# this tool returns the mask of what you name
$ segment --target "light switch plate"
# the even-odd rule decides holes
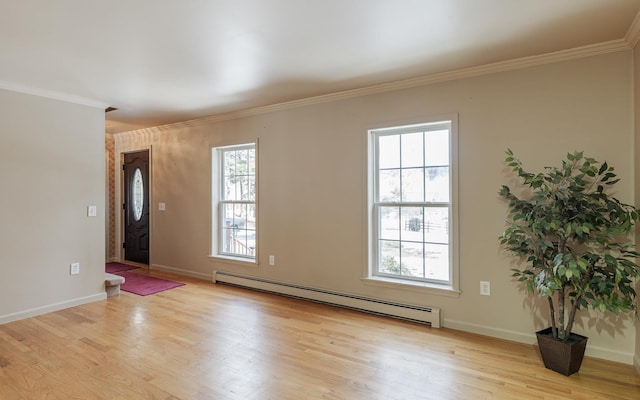
[[[87,216],[90,217],[96,217],[97,215],[97,206],[95,205],[89,205],[87,208]]]

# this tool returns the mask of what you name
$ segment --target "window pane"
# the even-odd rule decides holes
[[[379,215],[378,234],[380,239],[396,240],[400,240],[400,227],[401,227],[399,207],[379,207]]]
[[[239,229],[244,226],[244,222],[241,217],[236,217],[234,213],[234,204],[225,204],[222,206],[221,219],[222,251],[228,253],[234,252],[233,246],[234,244],[234,239]]]
[[[425,179],[426,193],[426,201],[433,202],[449,202],[450,198],[449,191],[450,193],[450,188],[449,167],[430,167],[426,169]]]
[[[399,135],[391,135],[387,136],[378,136],[378,168],[382,169],[393,168],[400,168],[400,139]]]
[[[246,213],[245,218],[247,230],[249,230],[255,232],[256,228],[256,208],[255,204],[247,204],[246,207]]]
[[[421,241],[423,240],[423,224],[424,220],[422,207],[401,207],[401,216],[403,224],[402,240]]]
[[[423,142],[423,134],[421,131],[416,133],[406,134],[401,135],[401,144],[402,166],[403,168],[412,167],[420,167],[424,165],[424,155],[423,151],[424,147]]]
[[[378,245],[379,251],[378,257],[380,266],[380,272],[387,274],[393,274],[400,275],[400,249],[399,242],[395,241],[391,241],[381,240]]]
[[[387,202],[396,202],[400,201],[400,170],[393,169],[391,170],[383,170],[379,171],[378,188],[378,201]]]
[[[425,244],[425,264],[426,278],[445,281],[449,280],[449,245],[433,244]]]
[[[255,230],[246,228],[238,230],[234,238],[234,253],[242,255],[250,256],[254,256],[255,244]]]
[[[424,168],[411,168],[402,170],[402,180],[401,184],[402,190],[402,202],[420,202],[424,201]]]
[[[141,221],[144,205],[144,184],[140,168],[136,168],[133,176],[131,192],[133,197],[133,205],[134,217],[135,221]]]
[[[251,195],[249,187],[250,187],[249,182],[249,177],[245,175],[239,175],[238,178],[238,183],[237,187],[240,191],[239,196],[239,200],[241,200],[245,201],[250,199]]]
[[[249,151],[248,149],[244,149],[242,150],[237,150],[237,170],[238,170],[240,174],[246,174],[248,171],[247,166],[248,168]]]
[[[227,176],[232,175],[234,170],[235,170],[235,157],[236,159],[235,151],[227,151],[221,150],[223,153],[223,160],[225,168],[224,169],[224,175]]]
[[[224,173],[223,180],[223,189],[224,199],[229,200],[236,200],[236,189],[235,184],[236,180],[235,173],[235,168],[236,164],[235,161],[236,157],[234,151],[225,151],[223,158],[224,162],[223,169]]]
[[[403,241],[401,249],[401,275],[415,277],[424,277],[424,245],[422,242],[416,243]]]
[[[224,174],[223,176],[224,198],[230,200],[235,199],[235,188],[234,184],[235,180],[235,151],[227,151],[223,153],[223,170]]]
[[[253,148],[248,150],[248,159],[249,167],[248,171],[250,175],[255,175],[256,173],[256,165],[255,149]]]
[[[249,176],[248,179],[248,194],[246,200],[251,201],[255,201],[256,185],[256,183],[255,176]]]
[[[426,157],[425,166],[442,166],[450,164],[449,157],[449,130],[440,130],[438,131],[431,131],[425,132],[425,159]]]
[[[448,244],[449,239],[449,209],[446,207],[428,207],[424,209],[425,220],[424,227],[425,242]]]

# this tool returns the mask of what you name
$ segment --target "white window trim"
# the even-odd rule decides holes
[[[210,244],[209,259],[224,262],[230,264],[246,266],[257,266],[259,258],[259,237],[258,233],[259,215],[259,202],[258,198],[259,190],[259,162],[258,139],[250,141],[244,141],[230,144],[210,146],[211,174],[210,201],[211,223],[209,231],[210,233]],[[240,148],[244,146],[254,146],[255,150],[255,197],[256,227],[256,240],[253,258],[249,256],[246,257],[220,253],[219,249],[221,245],[219,224],[220,190],[221,184],[220,173],[222,166],[222,161],[218,155],[218,150],[226,148]]]
[[[453,297],[459,297],[460,293],[459,286],[459,259],[458,176],[459,161],[458,154],[458,114],[448,114],[438,116],[394,122],[383,126],[372,126],[366,130],[367,140],[367,180],[368,184],[367,193],[367,223],[366,227],[368,240],[367,253],[363,277],[361,281],[365,284],[385,288],[406,290],[421,293]],[[451,191],[450,226],[451,232],[449,254],[451,258],[450,269],[450,283],[439,283],[420,281],[384,276],[378,276],[374,274],[377,260],[375,240],[376,240],[377,219],[374,214],[375,179],[377,179],[375,172],[375,135],[371,132],[413,125],[425,125],[449,120],[451,124],[450,141],[450,179]]]

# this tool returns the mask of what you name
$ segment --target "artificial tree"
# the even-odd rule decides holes
[[[613,167],[584,156],[582,152],[569,153],[560,167],[545,167],[544,172],[534,174],[524,170],[521,161],[508,149],[505,161],[523,184],[518,196],[505,184],[498,193],[508,201],[507,227],[500,237],[500,244],[517,257],[520,267],[512,269],[514,278],[525,286],[529,293],[537,293],[548,299],[552,336],[561,341],[569,341],[577,310],[591,308],[604,312],[624,313],[637,311],[635,282],[640,276],[640,268],[637,262],[640,255],[629,240],[635,223],[640,216],[639,210],[618,200],[609,193],[618,180]]]

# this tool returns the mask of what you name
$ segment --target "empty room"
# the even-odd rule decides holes
[[[114,2],[4,0],[0,8],[0,399],[640,399],[640,323],[638,319],[640,187],[640,0],[208,0]]]

